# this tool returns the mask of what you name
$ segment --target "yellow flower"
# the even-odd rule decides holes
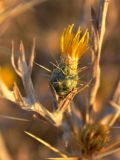
[[[0,68],[0,78],[5,84],[8,88],[11,88],[12,87],[15,80],[16,80],[16,76],[14,72],[8,65],[4,65],[4,66]]]
[[[72,25],[70,25],[66,28],[62,34],[61,39],[61,55],[64,60],[69,59],[68,62],[69,64],[69,60],[72,60],[78,62],[78,61],[88,48],[89,34],[90,33],[86,30],[84,34],[81,37],[81,28],[79,27],[76,33],[74,33],[72,32],[74,25],[73,23]]]
[[[53,70],[51,77],[51,83],[59,97],[61,98],[65,98],[72,90],[76,88],[79,80],[78,69],[78,61],[85,52],[87,50],[88,46],[89,34],[87,30],[85,32],[82,37],[81,34],[81,30],[79,27],[76,33],[73,33],[72,30],[74,26],[74,24],[72,24],[67,27],[62,34],[61,39],[61,57],[59,65]]]

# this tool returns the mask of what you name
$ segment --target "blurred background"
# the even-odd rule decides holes
[[[83,29],[90,28],[91,19],[90,12],[91,3],[97,10],[98,0],[40,0],[36,4],[32,4],[32,1],[28,0],[0,0],[0,64],[1,68],[0,73],[6,84],[10,89],[12,88],[14,79],[17,82],[24,96],[23,86],[21,81],[14,71],[11,65],[10,59],[11,55],[11,43],[13,39],[15,43],[15,55],[17,59],[19,52],[19,44],[22,39],[25,47],[26,52],[26,56],[28,59],[31,52],[33,38],[36,37],[36,57],[35,61],[40,64],[50,69],[54,68],[50,62],[54,62],[59,59],[60,47],[60,36],[66,26],[70,24],[74,23],[76,28],[80,25]],[[25,135],[23,131],[27,130],[31,131],[45,140],[54,145],[58,144],[57,137],[57,129],[45,123],[41,125],[39,120],[34,120],[27,122],[18,121],[12,120],[8,120],[4,118],[0,118],[0,160],[35,160],[42,159],[53,153],[31,138]],[[107,103],[111,96],[113,92],[114,87],[119,75],[120,69],[120,26],[120,9],[119,0],[111,1],[109,7],[107,18],[106,31],[102,50],[101,65],[101,86],[97,98],[97,105],[100,106],[104,103]],[[33,80],[36,91],[40,98],[41,103],[47,106],[52,106],[51,94],[49,92],[48,82],[49,80],[45,75],[45,71],[35,65],[33,71]],[[30,113],[23,113],[20,109],[19,111],[7,102],[1,100],[0,105],[0,114],[22,117],[21,118],[31,117]],[[89,55],[90,57],[90,50],[87,52],[80,62],[82,67],[90,63]],[[27,2],[32,5],[29,6],[25,5]],[[116,159],[120,159],[117,156],[116,154]]]

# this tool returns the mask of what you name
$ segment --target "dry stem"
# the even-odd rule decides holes
[[[94,83],[92,87],[91,86],[90,97],[90,110],[92,109],[95,103],[97,93],[100,86],[100,73],[101,75],[100,66],[100,62],[101,52],[103,41],[104,36],[105,32],[106,24],[106,18],[109,2],[108,0],[100,0],[99,5],[99,9],[98,18],[97,20],[97,15],[96,17],[93,7],[92,10],[92,20],[93,24],[92,22],[93,38],[93,42],[94,42],[92,50],[92,55],[93,65],[92,76],[94,80]]]
[[[112,101],[110,101],[110,103],[116,110],[116,112],[111,121],[109,125],[111,126],[114,125],[114,124],[116,121],[120,116],[120,81],[119,79],[117,86],[115,90],[115,93],[114,93]]]

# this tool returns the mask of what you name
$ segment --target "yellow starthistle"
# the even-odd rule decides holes
[[[81,57],[85,52],[88,48],[89,34],[87,30],[85,32],[81,37],[81,31],[80,26],[78,29],[76,33],[74,33],[72,32],[74,25],[74,24],[71,25],[69,25],[64,31],[61,36],[61,55],[60,64],[53,70],[51,78],[51,83],[56,91],[59,97],[64,98],[67,94],[71,93],[69,92],[75,88],[76,88],[78,81],[78,62]]]

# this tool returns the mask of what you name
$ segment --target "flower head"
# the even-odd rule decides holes
[[[89,34],[87,30],[85,32],[82,37],[81,34],[81,30],[79,27],[76,33],[72,33],[72,31],[74,24],[72,24],[67,27],[62,34],[61,39],[61,59],[59,65],[53,71],[51,77],[51,83],[59,96],[60,97],[65,98],[65,96],[69,94],[71,91],[77,87],[79,77],[78,76],[78,61],[87,49],[88,48],[88,44]]]
[[[76,61],[77,64],[78,61],[88,48],[89,34],[90,33],[86,30],[84,34],[81,37],[81,28],[79,27],[76,33],[74,33],[72,32],[74,25],[73,23],[72,25],[70,25],[66,28],[62,34],[61,39],[61,55],[64,60],[69,63],[70,61],[71,60]]]
[[[79,138],[82,151],[84,156],[92,155],[94,153],[99,151],[105,147],[108,143],[110,139],[110,131],[108,126],[106,125],[104,125],[99,123],[96,123],[92,124],[86,124],[82,129],[81,127]]]

